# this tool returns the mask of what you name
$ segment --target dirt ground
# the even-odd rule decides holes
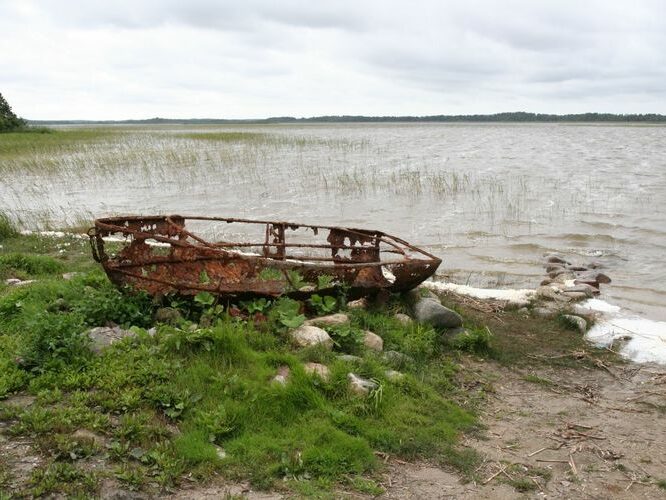
[[[391,463],[385,480],[386,498],[460,498],[481,499],[550,498],[632,499],[641,498],[666,498],[666,483],[657,483],[666,479],[666,366],[628,364],[597,369],[545,368],[540,372],[518,372],[490,363],[475,363],[479,379],[492,387],[480,418],[487,428],[480,438],[468,437],[464,444],[480,451],[485,461],[477,471],[478,481],[463,484],[455,473],[425,464]]]
[[[379,498],[394,499],[455,499],[576,498],[607,499],[666,498],[666,378],[666,366],[623,364],[600,368],[541,367],[540,371],[507,369],[491,361],[483,362],[468,360],[464,364],[473,374],[470,392],[482,388],[486,399],[481,405],[481,421],[486,428],[476,436],[466,436],[462,444],[478,451],[484,460],[475,472],[476,481],[466,482],[455,471],[424,463],[412,464],[386,457],[386,469],[381,482],[386,492]],[[0,454],[13,471],[16,480],[25,479],[43,461],[28,439],[9,439],[0,429]],[[193,484],[172,495],[174,499],[209,499],[236,496],[260,499],[281,498],[279,494],[252,491],[247,485],[214,484],[202,488]],[[124,491],[112,483],[103,485],[101,495],[105,498],[146,498],[142,495]],[[30,404],[32,397],[18,397],[11,404]]]

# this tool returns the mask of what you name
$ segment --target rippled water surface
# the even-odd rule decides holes
[[[1,160],[0,209],[16,216],[26,228],[74,223],[78,218],[118,213],[169,212],[276,219],[378,228],[418,244],[445,259],[438,272],[462,283],[478,286],[536,286],[543,276],[542,255],[558,251],[583,264],[593,260],[603,262],[614,282],[603,289],[606,299],[652,319],[666,320],[666,126],[512,124],[337,124],[292,126],[117,128],[99,140],[75,147],[28,153]],[[218,132],[245,131],[237,140],[219,140]]]

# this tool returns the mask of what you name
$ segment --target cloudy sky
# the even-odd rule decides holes
[[[331,114],[404,115],[488,113],[519,110],[556,113],[597,112],[640,113],[651,112],[666,113],[666,0],[459,0],[333,0],[0,0],[0,90],[19,115],[32,119],[111,119],[159,117],[258,118],[272,116],[309,116]]]

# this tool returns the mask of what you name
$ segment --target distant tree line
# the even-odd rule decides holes
[[[0,132],[7,132],[19,130],[25,128],[27,124],[26,120],[18,117],[12,110],[5,98],[4,98],[0,92]]]
[[[372,116],[350,115],[320,116],[304,118],[298,118],[286,116],[261,119],[213,119],[209,118],[195,119],[176,119],[156,118],[137,120],[103,121],[72,120],[50,121],[30,121],[31,124],[39,125],[58,124],[257,124],[302,123],[387,122],[442,122],[446,123],[467,122],[487,123],[498,122],[532,123],[573,122],[626,122],[649,123],[666,123],[666,115],[656,114],[626,114],[596,113],[566,114],[562,115],[521,112],[506,112],[493,114],[455,115],[403,116]]]

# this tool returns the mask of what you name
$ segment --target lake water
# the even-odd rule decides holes
[[[62,225],[82,216],[151,212],[270,218],[309,223],[336,224],[380,229],[420,245],[445,260],[438,272],[457,282],[482,287],[536,287],[544,275],[543,254],[558,251],[581,265],[593,260],[602,262],[614,283],[603,286],[603,298],[643,317],[666,321],[666,126],[530,124],[316,124],[234,127],[171,127],[117,128],[120,134],[81,149],[50,153],[51,168],[46,173],[33,168],[29,173],[5,174],[0,181],[0,209],[19,217],[25,226]],[[230,130],[267,133],[279,140],[237,143],[187,135]],[[37,154],[29,159],[33,165],[46,158]]]

